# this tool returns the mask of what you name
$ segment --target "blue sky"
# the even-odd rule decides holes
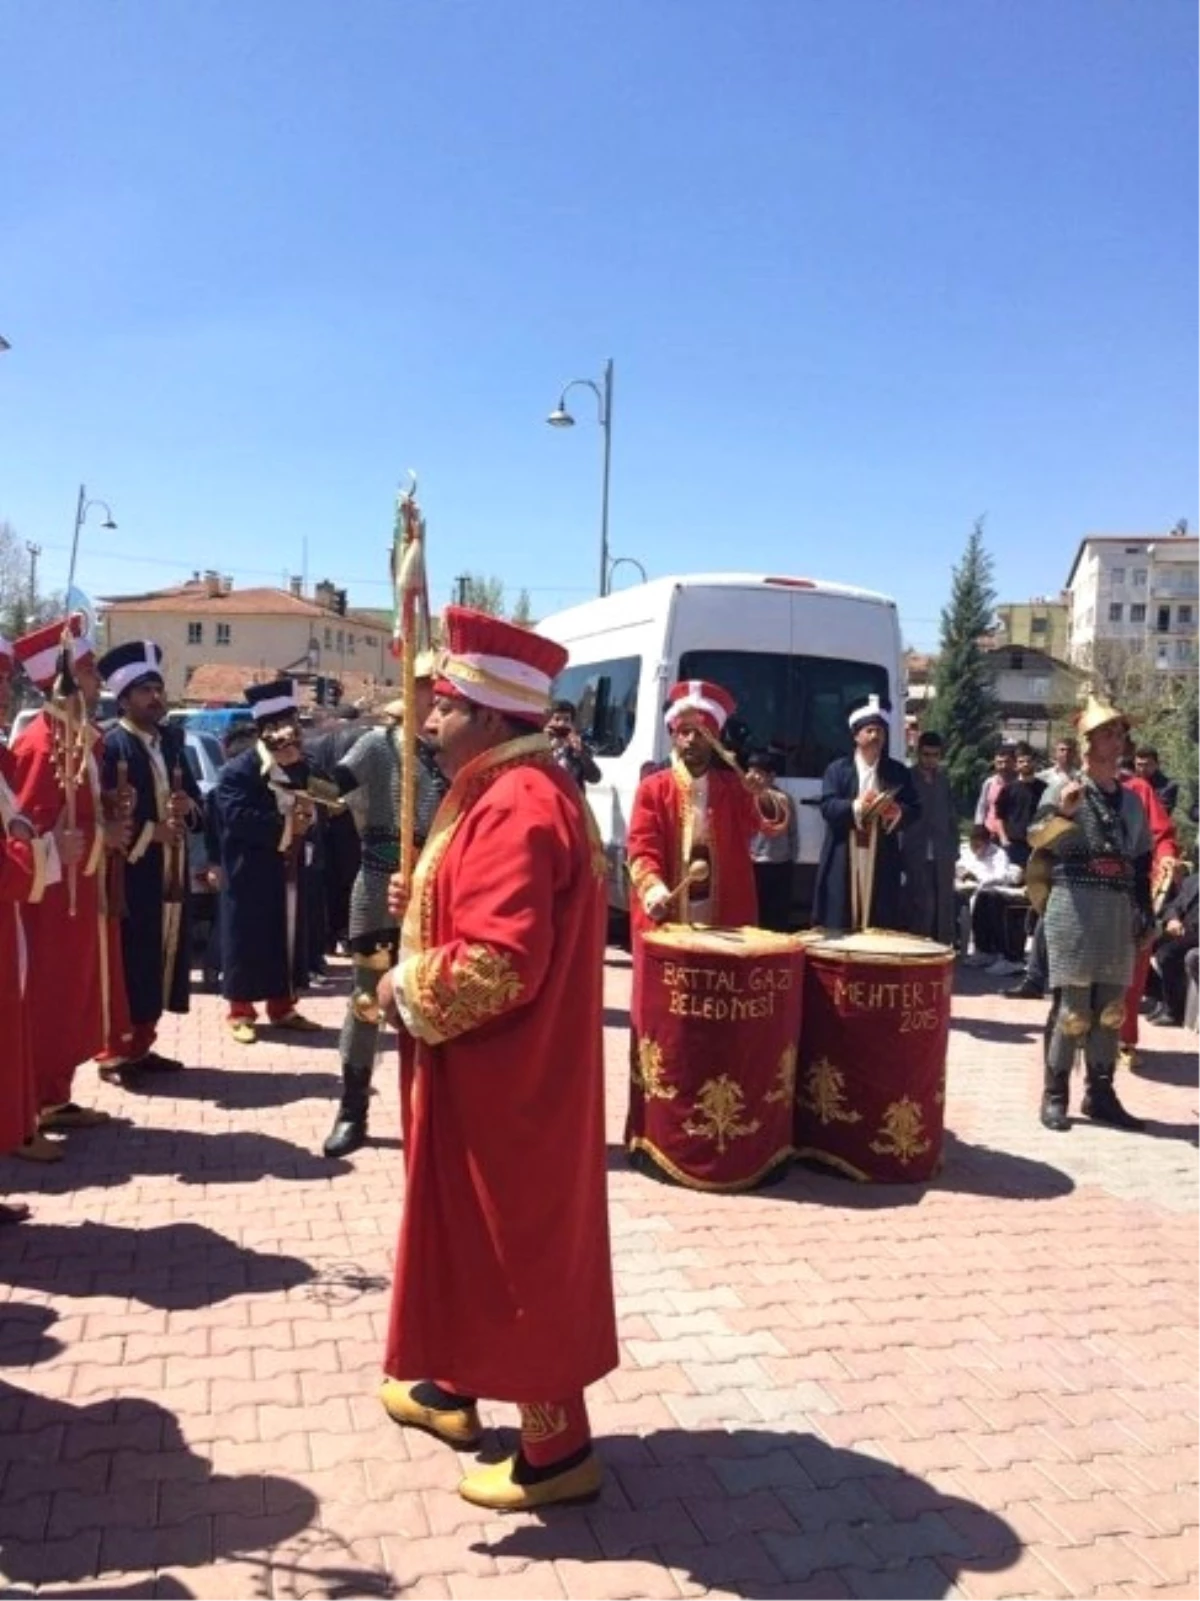
[[[595,592],[602,437],[586,392],[574,395],[580,427],[562,434],[542,422],[565,382],[616,361],[610,545],[651,572],[750,568],[858,582],[896,595],[909,641],[928,646],[971,520],[984,511],[1002,599],[1056,591],[1085,532],[1165,531],[1182,515],[1196,526],[1196,12],[1189,0],[557,0],[10,0],[0,17],[6,83],[0,111],[0,329],[14,348],[0,359],[0,516],[42,546],[45,581],[63,584],[78,482],[113,505],[118,532],[87,524],[78,580],[92,594],[162,585],[209,565],[261,584],[301,569],[348,584],[354,603],[383,605],[394,491],[410,465],[420,470],[435,605],[464,569],[499,575],[542,614]]]

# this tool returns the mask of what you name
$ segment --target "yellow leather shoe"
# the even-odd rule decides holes
[[[602,1474],[600,1463],[594,1452],[589,1452],[582,1462],[551,1477],[524,1484],[514,1481],[513,1473],[516,1457],[483,1468],[461,1480],[457,1491],[463,1499],[474,1505],[498,1511],[523,1511],[554,1504],[571,1504],[594,1501],[600,1493]]]
[[[228,1026],[230,1035],[235,1042],[244,1045],[254,1044],[257,1040],[257,1031],[255,1025],[244,1019],[229,1020]]]
[[[479,1444],[483,1432],[475,1405],[451,1410],[435,1408],[424,1405],[413,1397],[414,1384],[389,1379],[381,1386],[380,1399],[389,1417],[402,1426],[419,1428],[432,1434],[456,1450],[472,1450]]]

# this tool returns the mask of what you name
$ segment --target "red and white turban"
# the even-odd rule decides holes
[[[557,643],[520,626],[470,608],[449,605],[443,615],[444,648],[436,666],[434,693],[455,696],[541,726],[548,715],[553,681],[567,664],[568,651]]]
[[[666,711],[666,726],[672,733],[682,717],[689,716],[698,718],[705,723],[714,736],[720,735],[728,719],[734,712],[736,703],[731,695],[719,685],[705,680],[688,680],[676,683],[669,693]]]

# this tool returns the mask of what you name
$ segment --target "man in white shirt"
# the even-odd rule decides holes
[[[1009,911],[1012,902],[1023,894],[1019,886],[1020,872],[1010,862],[1004,849],[992,840],[987,828],[981,823],[976,823],[961,848],[955,871],[956,888],[969,907],[973,950],[965,959],[967,965],[986,968],[990,976],[1010,976],[1022,970]]]

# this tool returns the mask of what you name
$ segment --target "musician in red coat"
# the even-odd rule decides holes
[[[1182,856],[1170,815],[1153,785],[1131,768],[1133,742],[1130,737],[1127,741],[1126,760],[1119,775],[1122,785],[1137,794],[1146,812],[1152,841],[1151,884],[1155,905],[1160,904],[1175,881]],[[1119,1035],[1120,1062],[1128,1068],[1136,1067],[1139,1032],[1139,1012],[1149,971],[1153,946],[1152,931],[1139,946],[1135,959],[1132,979],[1125,998],[1125,1012]]]
[[[555,763],[543,733],[552,679],[566,663],[564,649],[524,629],[464,608],[451,607],[425,734],[450,784],[419,861],[404,922],[398,965],[379,990],[416,1044],[406,1121],[407,1182],[381,1396],[390,1417],[467,1450],[480,1440],[477,1396],[519,1404],[521,1446],[515,1457],[467,1476],[459,1487],[464,1499],[486,1508],[515,1509],[594,1497],[601,1483],[582,1392],[618,1364],[606,1199],[602,1024],[606,912],[602,849],[579,788]]]
[[[70,620],[73,659],[72,670],[83,714],[67,722],[52,697],[13,746],[13,786],[19,808],[39,833],[59,833],[64,873],[24,915],[30,965],[26,995],[32,1054],[43,1130],[89,1127],[108,1121],[108,1113],[78,1106],[71,1097],[76,1067],[103,1050],[111,1025],[117,1033],[128,1026],[118,941],[106,915],[103,899],[106,845],[123,846],[129,825],[104,822],[101,805],[98,762],[102,736],[89,720],[98,703],[101,688],[92,642],[83,632],[79,617]],[[65,625],[62,620],[16,640],[14,651],[31,680],[51,698]],[[76,773],[74,829],[67,828],[67,785],[64,767]]]
[[[52,837],[37,835],[31,823],[20,812],[11,785],[13,762],[9,751],[0,744],[0,1018],[4,1019],[5,1039],[0,1055],[0,1154],[18,1153],[53,1160],[62,1154],[37,1131],[38,1105],[30,1053],[25,991],[28,972],[28,953],[22,919],[22,906],[40,901],[48,881],[57,876],[59,865]],[[13,659],[11,643],[0,635],[0,729],[9,726]],[[0,1225],[20,1222],[30,1214],[24,1203],[0,1204]]]
[[[645,931],[664,921],[731,927],[756,925],[758,918],[757,889],[750,849],[754,835],[784,833],[789,819],[768,792],[767,774],[755,770],[743,775],[718,754],[718,742],[736,703],[722,686],[703,681],[682,681],[671,688],[665,720],[673,741],[670,765],[643,778],[636,792],[627,837],[629,872],[635,895],[631,905],[633,976],[631,1008],[631,1061],[637,1061],[637,1038],[643,1026],[641,1011]],[[633,1072],[626,1137],[628,1147],[643,1134],[640,1077]]]

